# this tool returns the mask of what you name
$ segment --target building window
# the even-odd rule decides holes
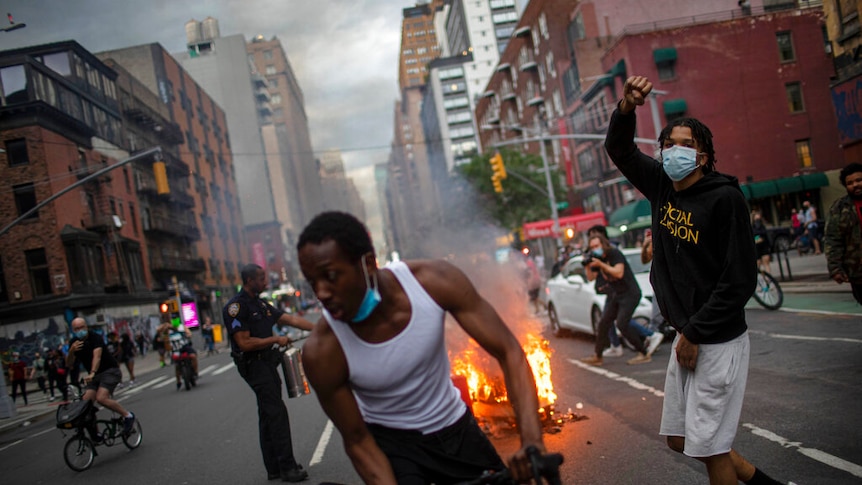
[[[271,50],[264,50],[263,53],[263,59],[267,60],[271,60],[273,58],[273,54]]]
[[[798,81],[793,83],[789,83],[785,85],[789,109],[790,113],[798,113],[804,111],[804,107],[801,84]]]
[[[791,32],[780,32],[776,34],[780,62],[790,62],[795,60],[795,54],[792,41]]]
[[[841,42],[859,34],[860,30],[859,10],[855,0],[838,0],[836,3],[841,24],[841,37],[837,40]]]
[[[46,254],[44,248],[29,250],[24,252],[27,264],[30,282],[34,296],[39,296],[52,294],[48,264]]]
[[[265,67],[265,74],[268,75],[275,75],[276,73],[276,69],[274,65],[269,65]]]
[[[796,147],[797,157],[799,164],[800,168],[812,168],[813,166],[810,144],[810,140],[806,139],[807,140],[802,140],[796,141]]]
[[[2,259],[0,259],[0,302],[8,302],[8,293],[5,281],[5,275],[2,263]]]
[[[272,105],[280,105],[282,101],[281,95],[279,94],[273,94],[271,97],[271,101],[270,101]]]
[[[19,217],[37,205],[35,189],[33,183],[29,183],[13,186],[13,191],[16,205]],[[34,211],[27,219],[38,218],[38,211]]]
[[[10,167],[25,165],[29,164],[29,155],[28,157],[26,139],[21,139],[7,140],[5,143],[6,156]]]

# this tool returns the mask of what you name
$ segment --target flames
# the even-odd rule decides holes
[[[504,380],[498,364],[471,341],[471,346],[456,354],[450,355],[452,373],[465,379],[471,401],[475,403],[502,403],[508,401]],[[523,348],[533,373],[540,405],[545,406],[552,405],[557,399],[551,378],[550,358],[551,352],[548,341],[528,332],[524,338]]]

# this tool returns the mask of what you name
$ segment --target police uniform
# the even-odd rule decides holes
[[[231,353],[241,375],[253,390],[257,398],[258,406],[260,444],[266,469],[271,478],[298,467],[293,452],[288,413],[282,398],[282,383],[277,371],[281,357],[278,351],[268,349],[244,352],[239,349],[233,337],[237,331],[249,331],[251,337],[266,338],[273,336],[272,326],[285,313],[242,289],[239,294],[232,298],[223,309],[223,320],[230,336]]]

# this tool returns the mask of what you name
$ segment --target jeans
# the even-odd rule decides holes
[[[595,347],[596,356],[601,357],[603,350],[610,345],[609,332],[613,330],[612,326],[616,321],[616,326],[627,340],[635,346],[640,353],[645,351],[642,340],[634,328],[630,324],[634,312],[642,296],[639,291],[618,295],[614,293],[608,294],[603,312],[598,324]]]

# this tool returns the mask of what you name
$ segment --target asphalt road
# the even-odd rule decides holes
[[[799,485],[862,483],[862,448],[858,444],[862,418],[855,410],[862,398],[859,375],[862,362],[860,316],[767,311],[752,307],[748,312],[752,346],[751,368],[744,409],[736,441],[737,450],[777,479]],[[170,484],[267,483],[258,445],[256,409],[252,393],[236,372],[225,353],[203,359],[200,386],[190,391],[176,391],[167,369],[144,375],[135,388],[118,392],[118,398],[141,419],[145,435],[141,448],[130,452],[121,445],[100,449],[93,468],[80,474],[67,469],[62,458],[63,435],[54,426],[53,415],[0,435],[0,474],[7,483]],[[708,483],[703,464],[670,451],[657,433],[661,410],[661,393],[670,344],[663,344],[652,362],[639,366],[626,366],[624,358],[608,359],[602,368],[585,367],[576,360],[590,353],[593,342],[583,335],[551,340],[553,380],[558,397],[557,410],[564,413],[570,409],[583,419],[565,423],[557,433],[546,434],[547,448],[564,453],[563,484],[621,484]],[[343,451],[338,433],[332,430],[313,395],[289,399],[284,395],[291,417],[296,455],[312,476],[308,483],[331,481],[349,484],[360,483]],[[517,436],[502,434],[491,438],[504,457],[517,447]]]

